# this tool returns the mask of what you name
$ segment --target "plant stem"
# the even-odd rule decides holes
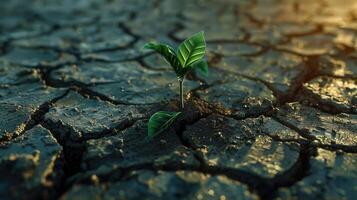
[[[184,103],[183,88],[183,79],[179,79],[180,94],[180,102],[181,110],[185,109],[184,108]]]

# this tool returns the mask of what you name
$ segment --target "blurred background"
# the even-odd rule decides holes
[[[325,74],[344,76],[349,76],[356,73],[356,49],[357,3],[353,0],[327,0],[305,1],[282,0],[250,1],[227,0],[221,1],[216,0],[196,1],[153,0],[147,1],[133,0],[129,1],[111,0],[102,1],[96,0],[83,0],[73,1],[69,0],[57,1],[50,0],[46,1],[36,0],[26,1],[12,0],[2,2],[1,10],[0,31],[1,60],[8,62],[34,65],[38,64],[38,60],[52,62],[56,53],[61,55],[62,60],[72,61],[76,59],[106,61],[116,61],[140,58],[142,45],[149,41],[158,41],[177,46],[179,42],[200,30],[204,30],[208,46],[208,59],[211,66],[263,79],[278,86],[280,90],[285,90],[289,83],[280,76],[281,75],[286,79],[296,78],[291,74],[280,74],[282,70],[290,70],[292,74],[298,70],[295,66],[300,64],[303,56],[321,56],[321,60],[328,62],[328,67],[321,69]],[[154,68],[163,68],[166,64],[157,56],[151,56],[141,63]],[[35,49],[46,52],[34,55],[25,49]]]

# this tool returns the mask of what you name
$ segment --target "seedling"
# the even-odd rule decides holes
[[[182,112],[173,112],[159,111],[152,115],[150,119],[149,118],[148,129],[148,136],[152,138],[153,137],[160,134],[164,131],[167,130],[181,113]]]
[[[202,59],[205,54],[205,49],[206,47],[203,30],[202,32],[197,33],[184,41],[180,44],[176,52],[173,48],[168,45],[152,42],[146,44],[144,48],[153,50],[163,56],[165,59],[171,66],[176,74],[179,83],[180,101],[180,107],[182,111],[184,107],[183,83],[187,73],[193,69],[199,70],[198,71],[206,76],[208,72],[208,67],[207,62]],[[149,137],[153,137],[161,133],[169,127],[182,112],[168,112],[160,111],[151,116],[148,126],[148,133]]]

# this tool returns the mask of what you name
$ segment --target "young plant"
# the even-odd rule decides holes
[[[208,73],[208,67],[207,62],[203,60],[205,53],[206,45],[203,31],[195,34],[187,39],[181,43],[176,51],[171,47],[169,45],[152,42],[146,44],[144,48],[153,50],[163,56],[165,59],[171,66],[176,74],[179,83],[180,101],[180,107],[182,111],[184,107],[183,83],[187,73],[193,69],[197,70],[201,73],[205,75]],[[149,137],[153,137],[161,133],[169,127],[175,120],[181,112],[168,112],[160,111],[151,116],[148,126],[148,133]]]
[[[165,59],[171,66],[176,74],[179,83],[180,95],[180,105],[182,110],[184,108],[183,87],[183,82],[186,74],[191,70],[195,68],[199,69],[202,73],[206,74],[208,70],[207,63],[202,59],[205,54],[205,49],[206,47],[203,30],[202,32],[197,33],[184,41],[180,44],[176,52],[175,52],[173,48],[165,44],[161,44],[153,42],[147,43],[144,48],[153,50],[158,53],[162,55]]]

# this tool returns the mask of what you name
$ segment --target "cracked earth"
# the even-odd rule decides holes
[[[76,1],[12,0],[1,3],[0,13],[0,199],[198,199],[354,199],[357,191],[357,3],[353,0],[326,0],[306,1],[281,0],[247,1],[225,0],[190,1],[160,0],[141,1],[137,0],[80,0]],[[140,50],[144,43],[155,40],[176,46],[187,37],[201,30],[205,31],[208,51],[209,74],[206,78],[192,72],[184,84],[186,108],[172,128],[154,140],[147,139],[147,123],[150,115],[159,110],[178,111],[178,86],[175,75],[170,68],[158,55]]]

